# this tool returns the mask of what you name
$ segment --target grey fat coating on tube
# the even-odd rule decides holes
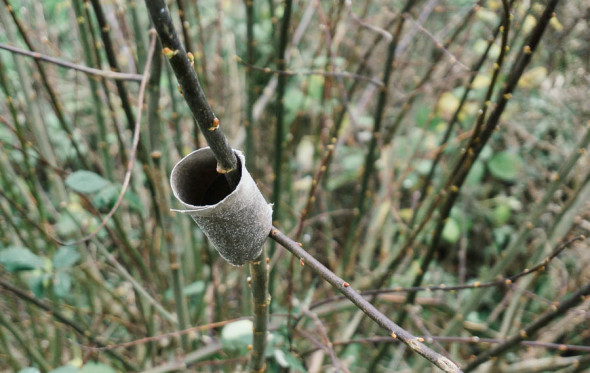
[[[255,259],[261,254],[263,245],[272,227],[272,207],[265,200],[245,166],[245,157],[240,151],[234,150],[238,160],[239,182],[236,188],[232,191],[223,174],[219,174],[216,170],[216,160],[212,151],[207,147],[192,152],[177,163],[171,173],[171,187],[174,195],[187,209],[180,211],[190,215],[195,221],[222,257],[227,260],[230,264],[238,266]]]

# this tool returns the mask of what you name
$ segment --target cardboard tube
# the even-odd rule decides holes
[[[222,257],[231,264],[238,266],[256,258],[261,254],[262,247],[272,227],[272,207],[265,200],[245,166],[245,159],[242,152],[234,150],[238,160],[239,183],[232,191],[224,175],[216,171],[216,162],[213,152],[207,147],[192,152],[177,163],[172,171],[170,180],[173,193],[186,209],[179,211],[190,215],[198,225]]]

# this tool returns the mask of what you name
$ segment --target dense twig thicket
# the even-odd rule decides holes
[[[537,0],[306,1],[278,0],[181,1],[3,0],[0,22],[0,370],[17,372],[168,371],[368,372],[407,371],[586,371],[590,366],[588,322],[590,286],[588,235],[590,228],[590,145],[588,1]],[[274,202],[274,227],[262,255],[245,267],[228,266],[188,218],[176,212],[167,180],[176,161],[207,143],[215,152],[218,169],[232,186],[238,181],[233,147],[245,151],[247,167],[268,201]]]

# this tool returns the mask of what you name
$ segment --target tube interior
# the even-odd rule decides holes
[[[183,203],[195,206],[202,206],[213,205],[219,202],[229,195],[233,190],[229,185],[224,174],[217,173],[216,168],[217,163],[212,151],[208,149],[199,152],[182,160],[180,164],[176,167],[174,180],[178,197]],[[231,172],[240,172],[239,176],[241,180],[241,171],[242,167],[240,159],[236,154],[237,164],[237,169]]]

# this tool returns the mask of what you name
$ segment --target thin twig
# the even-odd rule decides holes
[[[428,330],[421,319],[417,316],[421,313],[420,307],[416,305],[411,305],[413,306],[408,306],[409,310],[410,317],[414,324],[424,335],[424,339],[428,341],[432,341],[435,346],[442,350],[444,355],[451,360],[453,360],[449,353],[447,353],[438,341],[432,339],[432,334]]]
[[[138,146],[140,138],[143,101],[146,88],[149,77],[150,67],[155,49],[156,35],[152,31],[152,36],[148,56],[139,90],[138,101],[138,109],[133,136],[132,148],[130,153],[129,160],[121,190],[115,203],[107,215],[102,220],[100,224],[93,232],[82,238],[72,243],[60,243],[65,246],[77,245],[92,239],[103,229],[118,209],[123,200],[130,183],[133,167],[135,163]],[[60,242],[57,238],[55,242]]]
[[[360,223],[364,214],[366,206],[366,201],[369,194],[369,182],[375,167],[375,163],[378,157],[378,146],[380,142],[385,109],[387,105],[387,101],[390,92],[387,88],[389,84],[395,65],[396,52],[405,22],[405,18],[401,17],[396,17],[396,23],[394,36],[389,43],[385,63],[383,75],[383,87],[380,91],[378,96],[377,103],[373,119],[373,127],[371,137],[365,158],[361,181],[360,191],[357,198],[357,208],[358,212],[347,228],[348,232],[346,238],[344,246],[344,257],[342,261],[342,267],[346,272],[350,272],[356,256],[358,247],[353,244],[356,237],[357,227]],[[407,13],[418,2],[412,1],[407,1],[401,11],[401,14]]]
[[[299,21],[298,28],[294,31],[289,47],[286,52],[285,59],[288,63],[290,59],[290,50],[300,42],[305,32],[309,29],[309,25],[315,13],[313,3],[313,1],[309,1],[305,10]],[[262,93],[253,106],[253,114],[254,120],[258,120],[261,116],[268,104],[274,96],[277,85],[277,77],[273,77],[261,91]]]
[[[574,307],[584,300],[590,293],[590,283],[588,283],[572,295],[566,300],[562,302],[552,311],[540,317],[531,324],[524,328],[516,335],[510,338],[494,348],[481,354],[465,368],[465,372],[473,371],[476,368],[483,363],[502,354],[522,342],[526,338],[532,338],[541,328],[546,326],[555,319],[560,316],[573,307]]]
[[[87,74],[117,80],[123,80],[141,82],[142,75],[129,73],[122,73],[97,69],[86,66],[76,64],[53,57],[42,54],[38,52],[33,52],[5,44],[0,43],[0,49],[6,50],[18,54],[34,58],[35,59],[50,63],[67,68],[83,72]]]
[[[102,220],[98,227],[93,232],[78,240],[71,242],[64,242],[55,237],[52,237],[48,232],[44,233],[54,242],[63,246],[71,246],[80,244],[90,240],[96,236],[108,223],[118,209],[125,195],[130,183],[132,171],[135,161],[140,135],[141,122],[143,101],[145,91],[149,77],[150,66],[155,49],[155,33],[153,33],[150,45],[150,49],[139,91],[138,104],[139,108],[134,130],[132,147],[130,157],[121,190],[115,203],[107,215]]]
[[[448,121],[445,133],[439,144],[439,148],[445,147],[448,142],[456,123],[458,122],[459,115],[467,101],[469,95],[473,88],[473,83],[479,71],[482,67],[496,40],[504,21],[502,20],[496,28],[488,43],[486,50],[482,54],[479,59],[470,70],[473,72],[468,82],[464,93],[451,119]],[[443,156],[443,152],[442,151],[437,154],[430,167],[430,169],[420,189],[420,194],[417,208],[414,210],[418,211],[427,195],[427,191],[431,184],[437,167]],[[412,228],[418,214],[414,213],[411,218],[410,225]],[[511,0],[510,4],[511,4],[515,1]]]
[[[68,135],[70,143],[74,149],[79,160],[86,168],[89,168],[88,161],[82,154],[80,144],[75,140],[73,131],[62,110],[63,106],[59,100],[53,87],[50,83],[43,65],[36,58],[34,61],[36,65],[42,82],[49,96],[52,108],[59,121],[61,129]],[[34,47],[22,23],[18,18],[12,6],[10,5],[9,0],[3,0],[7,10],[10,14],[23,40],[29,49],[33,51]]]
[[[345,2],[346,8],[347,6],[349,16],[357,23],[361,26],[377,33],[383,37],[386,40],[390,42],[393,38],[392,34],[383,28],[376,26],[372,23],[366,22],[359,18],[352,10],[352,0],[346,0]]]
[[[406,19],[413,23],[417,28],[431,39],[435,44],[437,48],[443,51],[443,53],[447,55],[452,63],[458,64],[459,66],[467,71],[470,71],[469,67],[464,64],[447,49],[441,42],[437,40],[435,36],[433,35],[426,29],[417,21],[412,18],[408,13],[401,15]]]
[[[335,368],[336,372],[342,372],[342,366],[333,348],[333,344],[329,338],[326,328],[323,323],[317,315],[313,312],[306,308],[302,308],[302,312],[313,320],[317,330],[322,337],[324,343],[320,343],[325,349],[329,355]]]
[[[246,133],[245,147],[246,165],[251,171],[256,169],[256,163],[255,150],[256,143],[254,140],[254,127],[253,112],[255,97],[256,78],[253,69],[246,69],[246,118],[244,122]],[[255,47],[254,30],[255,12],[253,0],[244,0],[246,15],[246,61],[242,61],[250,66],[254,66],[256,52]],[[236,56],[240,62],[242,59]]]
[[[268,333],[268,328],[270,297],[268,291],[268,283],[269,265],[266,256],[266,250],[263,248],[261,255],[255,260],[249,262],[250,274],[251,275],[250,284],[252,291],[252,299],[254,312],[253,329],[253,339],[250,363],[250,368],[252,372],[264,372],[266,367],[265,362],[265,352]]]
[[[20,298],[51,314],[56,320],[72,328],[80,335],[88,339],[91,343],[95,344],[101,348],[110,349],[106,347],[106,343],[99,338],[93,336],[86,327],[80,325],[75,321],[67,317],[57,310],[48,305],[44,302],[32,296],[15,286],[0,278],[0,286]],[[126,367],[132,371],[138,371],[138,368],[126,358],[113,351],[108,351],[109,354],[123,363]]]
[[[154,307],[155,310],[166,320],[173,324],[178,325],[179,321],[177,317],[169,312],[149,294],[149,292],[143,288],[141,284],[125,269],[125,267],[118,262],[113,254],[109,253],[105,247],[99,244],[97,246],[102,255],[104,255],[106,259],[117,271],[122,277],[129,281],[137,293],[144,297],[147,302]]]
[[[357,74],[347,72],[343,71],[339,72],[333,72],[317,70],[290,71],[286,70],[281,70],[271,69],[267,67],[262,67],[251,64],[245,61],[240,57],[236,55],[235,57],[238,62],[249,68],[269,74],[292,76],[317,75],[321,76],[334,77],[338,77],[366,81],[371,84],[375,85],[379,87],[383,87],[383,83],[373,78]]]
[[[196,362],[206,357],[214,354],[221,350],[222,350],[222,344],[217,341],[208,344],[183,356],[178,356],[175,360],[169,361],[160,365],[143,371],[142,373],[159,373],[183,371]]]
[[[233,319],[216,322],[193,327],[186,329],[163,334],[143,338],[127,342],[116,344],[111,344],[102,347],[88,346],[78,344],[78,346],[84,349],[92,351],[108,351],[121,348],[125,348],[160,340],[173,337],[178,337],[183,335],[187,335],[202,331],[221,327],[234,322],[242,320],[251,319],[248,317],[242,317]],[[2,285],[1,281],[0,285]]]
[[[413,350],[434,364],[445,372],[461,372],[460,368],[447,358],[429,348],[422,343],[423,339],[414,336],[396,324],[388,318],[358,293],[349,286],[351,285],[332,272],[306,251],[297,243],[278,230],[277,228],[273,227],[270,234],[270,237],[293,254],[300,259],[300,264],[309,266],[315,272],[348,298],[352,302],[362,311],[379,325],[390,333],[392,337],[401,341]]]
[[[506,342],[506,340],[490,338],[483,338],[476,336],[469,337],[449,336],[423,336],[426,343],[429,343],[435,341],[446,343],[482,344],[500,344]],[[523,340],[520,345],[531,347],[553,349],[558,350],[563,352],[568,351],[574,351],[590,353],[590,346],[542,342],[537,341]],[[386,337],[370,337],[366,338],[361,338],[344,341],[337,341],[333,342],[333,346],[344,346],[352,344],[375,343],[396,343],[399,341]],[[317,347],[301,352],[302,357],[316,351],[321,348]]]
[[[281,208],[282,180],[283,162],[285,155],[284,143],[285,139],[285,132],[284,123],[285,109],[283,100],[285,93],[287,80],[285,75],[278,75],[277,92],[275,106],[275,114],[276,118],[274,144],[274,159],[273,166],[274,176],[272,194],[272,201],[275,205],[273,209],[273,220],[276,221],[281,218]],[[281,30],[277,58],[277,70],[281,71],[285,70],[287,58],[287,49],[290,26],[292,5],[292,0],[285,0],[284,4],[285,10],[281,22]],[[270,256],[274,251],[271,245]]]
[[[488,138],[493,134],[499,123],[500,117],[514,91],[519,80],[532,58],[547,27],[559,0],[551,0],[547,5],[536,25],[527,38],[526,42],[505,81],[503,90],[498,93],[497,104],[481,134],[481,141],[476,144],[471,162],[475,162]],[[558,177],[551,181],[542,199],[529,214],[526,221],[531,222],[521,226],[508,247],[504,250],[501,257],[487,273],[488,278],[493,278],[504,270],[514,258],[524,244],[532,228],[539,223],[539,219],[545,211],[547,205],[553,197],[555,192],[563,183],[581,155],[577,149],[586,148],[590,142],[590,128],[584,135],[570,156],[562,165],[557,173]],[[481,295],[472,295],[463,307],[463,311],[466,315],[479,304]],[[453,320],[447,326],[447,332],[456,329],[459,324],[458,320]]]
[[[411,92],[401,105],[401,109],[396,116],[395,120],[385,129],[385,134],[383,137],[383,144],[389,144],[397,132],[406,116],[409,112],[418,94],[424,89],[428,87],[433,79],[431,79],[443,59],[443,54],[439,53],[434,58],[428,69]],[[442,44],[437,42],[437,48],[444,50],[448,50],[467,26],[468,26],[478,7],[483,0],[479,0],[477,5],[472,8],[448,39]],[[431,0],[425,8],[416,22],[415,29],[419,29],[418,24],[426,19],[426,15],[433,11],[436,1]],[[404,40],[408,40],[409,35],[407,33]],[[409,15],[403,19],[412,19]],[[403,44],[403,40],[400,43],[400,49]],[[447,77],[452,77],[452,75]]]
[[[229,185],[233,188],[239,183],[239,176],[237,172],[230,172],[237,169],[237,160],[226,138],[220,130],[219,120],[213,112],[200,85],[199,80],[193,67],[194,63],[194,55],[187,55],[173,24],[169,10],[164,0],[144,0],[163,47],[163,51],[173,69],[184,97],[217,161],[217,169],[219,173],[225,174]],[[205,60],[209,56],[203,56]]]
[[[471,284],[452,286],[443,285],[429,286],[397,287],[392,289],[378,289],[362,291],[360,295],[365,296],[396,293],[415,293],[421,291],[457,291],[469,289],[474,289],[507,286],[512,284],[522,277],[546,269],[547,265],[563,251],[577,241],[585,240],[586,236],[580,235],[560,245],[547,257],[543,261],[532,267],[524,270],[512,276],[506,278],[484,283],[477,281]],[[341,300],[345,298],[344,296],[338,296],[324,299],[311,305],[309,309],[313,309],[325,304]]]
[[[1,312],[0,313],[0,326],[4,326],[14,337],[26,352],[27,357],[29,358],[44,371],[51,371],[51,365],[43,355],[44,355],[40,350],[39,345],[38,347],[36,343],[32,343],[27,340],[23,332],[26,328],[21,327],[23,326],[18,327],[12,323],[8,316]]]
[[[432,260],[444,227],[443,223],[459,195],[459,191],[468,173],[459,171],[468,171],[475,162],[479,153],[490,136],[483,137],[477,141],[477,149],[472,149],[465,152],[469,155],[469,162],[459,162],[456,167],[457,171],[452,173],[443,190],[436,195],[425,216],[419,224],[411,233],[399,253],[407,254],[412,251],[412,245],[417,236],[426,225],[429,220],[433,215],[440,202],[445,202],[441,209],[441,216],[439,220],[428,251],[422,261],[420,273],[414,278],[413,285],[416,286],[420,284],[426,271]],[[510,23],[509,6],[507,2],[503,0],[504,10],[503,27],[501,52],[497,59],[494,72],[498,72],[502,64],[507,48],[507,41],[508,27]],[[486,123],[485,127],[495,128],[504,109],[508,95],[502,95],[499,104],[496,108]],[[393,270],[397,265],[401,259],[401,255],[387,263],[387,270],[379,278],[377,282],[377,287],[389,278]],[[471,139],[478,138],[477,134],[480,130],[479,120],[483,121],[485,117],[485,112],[480,110],[478,122],[475,126],[474,133]],[[483,105],[487,109],[486,103],[490,99],[486,99]],[[402,313],[400,320],[404,318],[406,314]],[[412,302],[411,296],[408,300],[408,304]],[[514,86],[510,88],[504,88],[511,91]],[[497,77],[496,73],[492,81]],[[490,89],[487,94],[491,95]],[[516,81],[520,78],[519,74]]]

